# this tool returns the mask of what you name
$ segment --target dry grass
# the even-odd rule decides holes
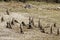
[[[0,40],[59,40],[60,39],[60,35],[58,36],[56,36],[56,31],[58,27],[59,29],[60,27],[59,28],[60,25],[60,17],[59,19],[60,15],[59,12],[60,14],[60,10],[59,9],[55,9],[60,6],[60,4],[52,3],[38,2],[28,2],[25,4],[20,2],[18,3],[11,2],[7,3],[3,2],[0,2],[0,14],[1,12],[0,16],[2,16],[2,14],[5,19],[5,22],[1,23],[0,21]],[[53,25],[52,24],[56,22],[57,24],[57,28],[55,28],[53,27],[53,34],[50,34],[50,26],[49,28],[45,28],[45,31],[49,33],[48,34],[42,33],[40,32],[39,28],[35,28],[35,27],[32,29],[27,29],[23,27],[24,29],[24,34],[21,34],[19,30],[19,24],[14,25],[13,28],[14,29],[7,29],[5,28],[6,24],[6,21],[12,20],[11,19],[11,17],[15,17],[15,19],[17,19],[21,24],[21,21],[24,21],[27,25],[28,21],[28,17],[31,16],[34,18],[34,21],[37,27],[37,23],[40,17],[41,19],[41,23],[43,27],[43,28],[47,25],[45,24],[49,24],[53,26]],[[31,4],[34,8],[29,9],[25,9],[24,6],[27,4]],[[5,11],[7,8],[8,8],[10,12],[10,16],[6,15]],[[4,12],[5,14],[3,14]],[[16,12],[17,14],[15,14]],[[14,16],[16,15],[16,17]],[[19,15],[20,15],[20,16],[19,17]],[[8,17],[9,18],[7,18],[7,17]],[[8,20],[8,19],[9,19],[10,20]],[[4,24],[4,25],[3,26],[3,24]],[[5,18],[5,17],[6,17],[6,18]]]

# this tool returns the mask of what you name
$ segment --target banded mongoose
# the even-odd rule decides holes
[[[34,27],[34,22],[33,18],[32,18],[31,22]]]
[[[57,30],[57,35],[59,35],[59,27]]]
[[[24,34],[21,24],[20,25],[20,31],[23,35]]]
[[[8,28],[12,29],[10,22],[7,22],[7,24],[6,28]]]
[[[10,23],[7,22],[6,28],[9,28],[8,25]]]
[[[54,27],[56,27],[56,23],[54,23]]]
[[[2,18],[1,16],[1,22],[5,21],[4,20],[3,16]]]
[[[7,8],[6,12],[8,16],[9,14],[9,12]]]
[[[31,17],[29,17],[29,25],[28,29],[31,29],[32,28],[31,21]]]
[[[12,19],[11,24],[14,25],[14,19]]]
[[[42,30],[42,26],[40,22],[40,18],[39,17],[38,26],[40,29],[41,30]]]
[[[52,29],[53,31],[52,27],[52,25],[50,29],[50,33],[51,35],[53,33]]]

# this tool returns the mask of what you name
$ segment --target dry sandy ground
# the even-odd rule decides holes
[[[4,13],[0,14],[0,17],[2,17],[3,16],[4,19],[4,22],[0,22],[0,40],[59,40],[60,38],[60,37],[55,35],[55,34],[50,34],[50,33],[49,34],[43,33],[40,32],[39,28],[27,29],[24,30],[24,34],[21,34],[19,29],[19,24],[18,23],[15,23],[15,25],[11,27],[13,27],[13,29],[8,29],[8,28],[6,28],[6,23],[7,21],[11,21],[13,17],[14,19],[18,20],[20,24],[23,20],[26,24],[28,24],[28,16],[27,16],[28,14],[27,13],[19,14],[19,13],[14,13],[14,12],[11,12],[11,14],[10,15],[3,14]],[[49,28],[46,31],[49,30]],[[0,18],[0,19],[2,19]],[[23,26],[22,26],[23,27]],[[23,28],[24,29],[24,28]],[[56,29],[55,29],[56,30]],[[48,31],[49,32],[49,31]],[[56,33],[56,32],[55,32]]]
[[[0,3],[0,20],[2,16],[4,18],[4,21],[2,22],[0,21],[0,40],[60,40],[60,35],[56,36],[57,28],[59,28],[60,29],[59,25],[60,26],[60,20],[59,17],[60,17],[60,14],[59,13],[60,13],[60,11],[59,10],[53,9],[53,8],[55,8],[55,6],[57,7],[59,7],[60,4],[58,4],[58,5],[56,4],[54,5],[54,4],[50,4],[50,3],[48,4],[48,5],[47,4],[39,4],[39,3],[36,3],[37,5],[35,5],[34,3],[32,3],[34,6],[37,6],[38,8],[33,8],[33,9],[24,9],[23,6],[26,4],[23,4],[23,3],[17,3],[15,4],[15,3],[5,3],[4,1],[3,3]],[[21,34],[19,28],[21,22],[24,21],[27,25],[29,21],[28,20],[29,19],[29,16],[32,16],[34,19],[35,24],[37,26],[39,18],[41,19],[41,23],[42,25],[45,29],[46,32],[48,32],[48,34],[45,33],[41,33],[41,31],[39,30],[39,28],[36,27],[37,28],[33,27],[33,29],[27,29],[26,28],[22,26],[23,27],[24,34]],[[6,28],[6,22],[11,21],[13,17],[15,19],[18,20],[19,23],[15,23],[15,25],[12,26],[13,29],[8,29],[8,28]],[[46,24],[49,24],[53,26],[53,24],[55,22],[57,23],[57,27],[55,28],[53,27],[53,34],[50,34],[50,27],[49,28],[45,28]],[[8,8],[10,12],[10,15],[8,15],[5,13],[6,8]],[[53,7],[52,9],[47,9]],[[13,11],[15,11],[13,12]],[[38,4],[39,4],[39,5]],[[50,5],[49,4],[50,4]],[[37,5],[38,5],[38,6]],[[56,5],[57,5],[57,6]],[[43,9],[42,8],[43,8]],[[23,13],[24,12],[24,13]]]

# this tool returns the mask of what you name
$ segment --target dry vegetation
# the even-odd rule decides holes
[[[28,2],[24,4],[25,3],[18,2],[20,3],[14,2],[8,2],[10,3],[6,2],[8,3],[4,2],[0,2],[0,21],[1,19],[0,24],[0,40],[60,40],[60,34],[59,36],[60,32],[59,34],[60,30],[59,32],[60,26],[60,17],[59,19],[60,15],[60,4],[52,3],[38,2]],[[31,8],[26,8],[24,7],[28,4],[32,5],[31,6]],[[10,10],[9,11],[9,15],[8,13],[7,15],[8,11],[6,13],[6,9]],[[33,18],[32,23],[30,20],[32,18]],[[24,25],[21,25],[21,21],[22,23]],[[13,23],[11,25],[10,22],[11,22]],[[31,23],[33,24],[31,26],[30,22]],[[31,18],[29,19],[29,15]],[[13,19],[14,22],[12,22],[12,20]],[[8,21],[9,23],[7,23]]]

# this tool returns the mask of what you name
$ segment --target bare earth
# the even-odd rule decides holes
[[[26,9],[24,8],[25,4],[21,3],[7,3],[4,2],[0,3],[0,20],[1,18],[2,16],[4,18],[4,22],[2,22],[0,21],[0,40],[60,40],[60,35],[56,36],[57,28],[59,28],[60,29],[59,25],[60,27],[60,18],[59,18],[60,16],[59,12],[60,14],[60,9],[58,8],[60,5],[60,4],[52,3],[54,4],[48,3],[43,4],[45,3],[43,2],[34,4],[34,2],[29,2],[31,3],[27,2],[28,5],[28,3],[32,5],[34,7],[30,9]],[[24,21],[27,25],[29,21],[28,22],[29,16],[33,17],[34,18],[35,26],[37,27],[33,27],[33,29],[26,29],[26,28],[22,26],[23,28],[24,34],[21,34],[19,28],[21,22]],[[11,21],[13,17],[14,19],[18,20],[19,23],[14,23],[16,24],[11,27],[14,29],[10,29],[6,28],[6,22]],[[41,23],[46,32],[48,32],[48,34],[44,33],[43,33],[38,29],[40,28],[37,28],[38,21],[40,17],[41,19]],[[55,28],[53,27],[53,34],[50,34],[50,26],[49,28],[45,28],[46,25],[49,24],[53,26],[53,23],[56,22],[57,23],[57,27]],[[7,15],[5,11],[6,11],[7,7],[9,10],[10,15]]]

